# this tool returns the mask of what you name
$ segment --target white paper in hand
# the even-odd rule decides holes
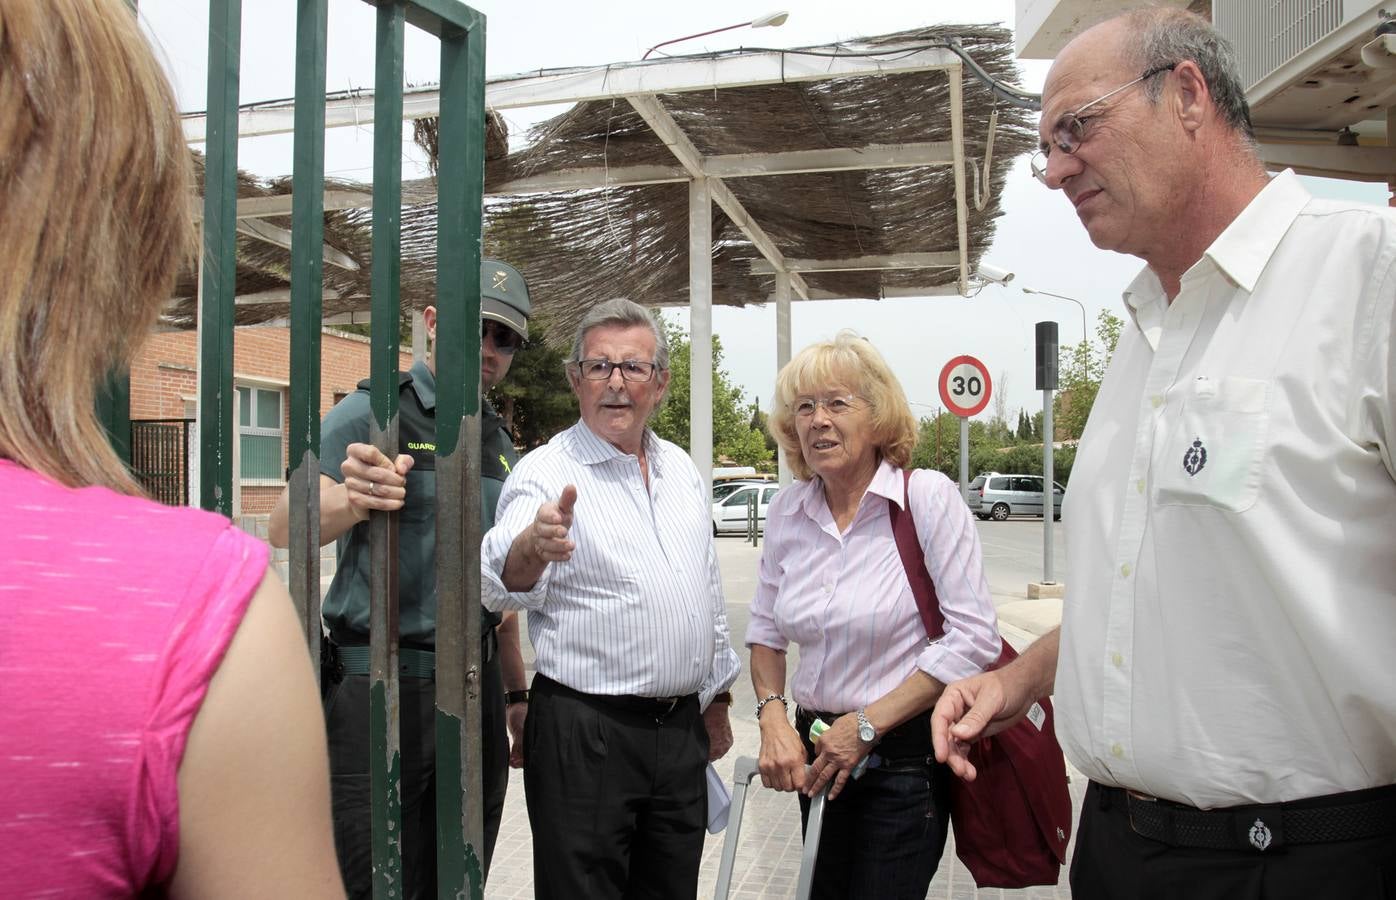
[[[707,829],[710,833],[715,834],[723,830],[727,825],[731,802],[731,797],[729,789],[712,764],[708,764],[706,772],[708,817]]]

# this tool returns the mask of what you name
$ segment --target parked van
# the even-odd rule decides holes
[[[975,479],[976,483],[983,479],[982,486],[976,489],[971,485],[971,507],[977,491],[979,503],[976,515],[982,520],[991,518],[997,521],[1005,520],[1011,515],[1023,515],[1042,516],[1044,509],[1043,477],[1039,475],[1019,474],[991,474]],[[1053,501],[1054,520],[1060,520],[1060,508],[1065,488],[1054,482]]]

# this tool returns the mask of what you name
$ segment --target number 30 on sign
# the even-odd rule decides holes
[[[988,370],[984,364],[974,357],[965,355],[953,358],[942,368],[939,379],[939,389],[942,400],[951,413],[966,418],[976,415],[986,407],[990,399],[992,386]]]

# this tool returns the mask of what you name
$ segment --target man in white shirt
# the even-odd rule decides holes
[[[1117,17],[1083,33],[1059,55],[1044,86],[1038,177],[1068,196],[1096,246],[1138,256],[1148,264],[1123,295],[1129,317],[1082,439],[1063,513],[1071,579],[1059,632],[1049,633],[1010,667],[949,686],[932,716],[938,756],[970,778],[965,741],[1000,730],[1055,685],[1058,734],[1071,761],[1090,778],[1071,873],[1073,897],[1396,898],[1396,687],[1388,657],[1396,629],[1396,358],[1392,354],[1396,284],[1396,216],[1389,210],[1311,199],[1292,172],[1268,178],[1257,156],[1231,50],[1207,22],[1179,10],[1154,10]]]
[[[596,306],[581,321],[567,368],[582,420],[521,460],[504,486],[496,523],[483,540],[483,603],[492,610],[526,609],[537,668],[524,737],[524,780],[533,840],[536,897],[545,898],[694,897],[706,822],[706,765],[730,749],[729,689],[741,667],[730,641],[712,534],[709,496],[688,454],[645,427],[669,384],[668,349],[651,313],[629,300],[615,299]]]

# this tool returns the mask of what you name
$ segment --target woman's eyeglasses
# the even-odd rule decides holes
[[[582,378],[595,381],[609,380],[613,370],[619,369],[624,380],[630,382],[646,382],[652,379],[657,368],[654,363],[630,359],[615,362],[602,358],[580,360],[575,364]]]
[[[853,395],[844,395],[829,397],[813,397],[809,396],[797,397],[790,406],[796,416],[803,418],[812,417],[820,406],[824,407],[829,416],[836,417],[864,408],[867,404],[863,399]]]
[[[482,342],[487,339],[491,341],[499,353],[510,357],[522,347],[524,339],[519,333],[508,327],[492,320],[482,320],[481,333]]]

